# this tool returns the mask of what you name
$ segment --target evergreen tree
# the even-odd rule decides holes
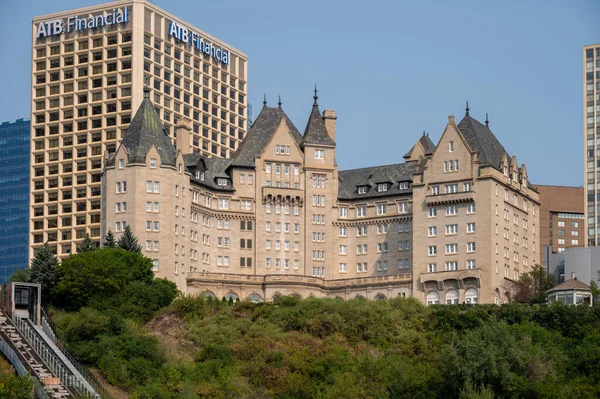
[[[134,235],[129,226],[126,226],[125,230],[123,234],[119,239],[117,243],[118,247],[124,250],[137,253],[141,253],[141,246],[139,245],[137,237]]]
[[[30,282],[38,283],[41,285],[42,297],[42,302],[48,303],[50,299],[50,293],[58,281],[57,268],[59,262],[56,256],[46,242],[39,250],[31,262],[30,273]]]
[[[13,272],[9,278],[9,282],[26,282],[30,281],[30,274],[29,270],[25,265],[25,267],[21,269],[17,269]]]
[[[117,246],[117,243],[115,238],[114,235],[111,230],[109,230],[105,237],[103,244],[103,247],[108,248],[113,248]]]
[[[79,247],[78,248],[78,253],[82,253],[92,251],[97,249],[96,243],[93,242],[89,236],[89,234],[86,234],[86,236]]]

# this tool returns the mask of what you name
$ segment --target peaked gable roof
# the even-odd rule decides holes
[[[255,167],[255,159],[259,156],[270,141],[282,119],[285,122],[292,135],[299,145],[303,137],[285,113],[281,107],[268,107],[264,105],[260,113],[233,156],[229,167]]]
[[[151,148],[155,147],[159,154],[161,165],[165,165],[176,166],[176,151],[171,140],[164,129],[160,118],[157,112],[149,98],[149,91],[146,87],[144,90],[144,98],[122,140],[120,145],[126,148],[128,156],[128,163],[145,163],[147,155]],[[114,164],[114,156],[107,164]]]
[[[331,138],[326,129],[322,116],[318,107],[317,96],[315,93],[313,106],[309,118],[300,146],[303,147],[307,144],[312,145],[334,146],[336,145],[335,141]]]
[[[470,116],[468,111],[465,116],[457,126],[470,148],[477,153],[481,165],[488,165],[493,167],[498,170],[501,170],[500,166],[504,153],[510,158],[502,145],[489,128]]]
[[[423,132],[423,135],[419,138],[418,143],[420,144],[424,151],[425,156],[432,155],[436,148],[436,146],[430,138],[428,133]],[[408,153],[407,153],[402,157],[406,158],[410,158],[417,144],[415,144]]]

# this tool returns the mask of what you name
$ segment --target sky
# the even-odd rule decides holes
[[[465,114],[465,101],[469,101],[470,115],[483,122],[489,112],[490,127],[508,152],[526,165],[532,183],[579,186],[583,184],[582,46],[600,42],[600,0],[464,1],[460,0],[400,1],[313,1],[243,1],[152,0],[156,5],[247,54],[249,58],[248,91],[256,118],[266,94],[269,105],[275,105],[280,94],[284,110],[302,133],[311,109],[314,84],[318,84],[320,109],[335,109],[337,116],[337,160],[341,170],[400,162],[425,130],[437,144],[450,115],[455,115],[458,122]],[[0,8],[0,121],[30,116],[31,20],[35,16],[97,4],[100,0],[29,0],[24,2],[4,0]]]

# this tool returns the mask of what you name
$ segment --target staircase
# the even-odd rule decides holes
[[[85,397],[96,399],[101,399],[101,391],[93,380],[86,379],[80,370],[85,370],[66,351],[62,351],[56,344],[54,333],[52,339],[47,336],[42,327],[35,325],[27,316],[13,314],[12,320],[4,313],[0,311],[0,347],[20,375],[28,373],[34,378],[36,394],[42,399],[67,399]]]

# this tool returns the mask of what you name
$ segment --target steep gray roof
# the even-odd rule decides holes
[[[425,155],[432,155],[436,148],[436,146],[429,137],[429,135],[424,132],[423,133],[423,134],[418,141],[424,149]],[[405,158],[410,158],[411,155],[416,145],[416,144],[412,147],[410,151],[403,156]]]
[[[402,194],[407,194],[413,191],[409,183],[409,189],[399,189],[399,182],[412,182],[417,162],[412,161],[406,163],[363,168],[343,171],[339,171],[339,179],[338,198],[341,199],[351,200]],[[377,183],[390,183],[387,192],[377,192]],[[367,186],[367,194],[358,194],[358,186]]]
[[[234,154],[231,160],[230,167],[255,167],[255,158],[260,155],[270,140],[282,118],[298,144],[299,144],[303,137],[285,113],[281,107],[268,107],[265,105],[257,117],[249,131]]]
[[[144,98],[120,144],[126,148],[128,155],[128,163],[145,163],[148,152],[154,145],[160,156],[160,165],[166,165],[175,166],[176,162],[176,151],[171,140],[164,129],[160,118],[157,112],[149,98],[147,89],[145,89]],[[114,164],[114,156],[107,164]]]
[[[312,145],[335,146],[335,142],[329,135],[327,131],[321,114],[318,107],[317,97],[315,93],[314,102],[300,146],[302,147],[307,144]]]
[[[429,137],[429,134],[427,134],[422,136],[419,140],[425,151],[425,155],[430,155],[435,151],[436,147],[436,146],[433,142]]]
[[[234,190],[231,179],[226,170],[230,163],[231,159],[221,158],[209,158],[199,153],[183,154],[186,169],[191,173],[191,181],[203,186],[208,187],[215,190],[230,191]],[[230,185],[226,186],[218,186],[216,179],[219,178],[223,178],[228,179]],[[196,171],[204,172],[204,180],[196,179]]]
[[[502,145],[488,127],[482,124],[470,116],[468,112],[457,126],[463,135],[471,149],[477,153],[482,166],[488,165],[493,167],[498,170],[501,170],[500,165],[503,155],[506,154],[510,160],[510,157]]]

